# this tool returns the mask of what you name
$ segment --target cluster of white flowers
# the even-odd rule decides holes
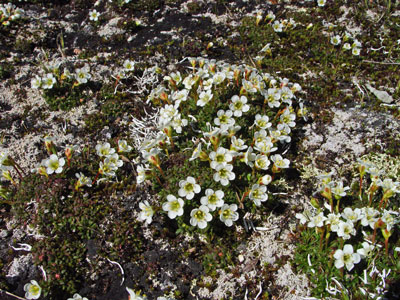
[[[328,227],[330,232],[335,232],[338,236],[345,240],[348,240],[357,235],[357,228],[361,229],[364,227],[372,229],[372,230],[379,226],[379,228],[384,228],[390,231],[392,230],[394,225],[400,221],[397,212],[390,210],[383,210],[382,212],[372,207],[353,208],[347,207],[340,213],[332,212],[328,209],[328,213],[320,212],[316,214],[313,214],[309,212],[300,214],[301,213],[296,214],[296,219],[297,217],[304,226],[306,223],[309,228],[320,227]]]
[[[264,179],[254,178],[246,193],[251,201],[257,206],[268,199],[267,186],[271,181],[266,172],[278,173],[289,166],[290,162],[277,153],[280,144],[289,143],[291,131],[296,124],[296,114],[293,104],[296,99],[295,94],[302,89],[298,84],[291,83],[285,78],[276,79],[269,74],[261,74],[257,69],[247,66],[238,66],[212,60],[198,59],[190,59],[192,72],[185,77],[179,72],[173,72],[164,78],[169,86],[161,85],[154,90],[148,98],[153,101],[165,103],[159,110],[157,126],[159,130],[155,138],[145,140],[138,149],[141,153],[140,164],[137,168],[137,183],[141,183],[151,175],[152,165],[162,172],[160,159],[168,153],[168,148],[173,148],[177,137],[190,122],[192,128],[202,128],[203,130],[195,131],[190,139],[198,141],[189,160],[208,161],[215,182],[226,188],[236,177],[233,162],[240,163],[241,167],[248,168]],[[212,218],[211,213],[217,209],[221,220],[228,226],[238,219],[237,206],[224,203],[222,190],[215,191],[206,187],[205,196],[199,196],[201,205],[191,211],[191,224],[203,229]],[[174,198],[178,195],[170,195],[162,209],[172,218],[182,215],[184,202],[181,198],[191,200],[203,190],[193,177],[189,176],[179,183],[179,198]],[[210,120],[199,122],[196,114],[206,109],[211,109],[218,106]],[[250,127],[243,130],[237,123],[243,117],[254,120]],[[230,95],[227,99],[223,97],[223,91],[229,89],[237,89],[237,94]],[[248,114],[251,109],[256,110],[255,118]]]
[[[281,20],[275,20],[272,26],[275,32],[285,32],[289,29],[292,29],[296,27],[297,25],[293,18],[288,19],[290,20],[285,19]]]
[[[118,153],[127,152],[131,151],[132,147],[127,145],[127,142],[124,140],[119,140],[117,150],[111,147],[110,143],[106,142],[97,144],[95,148],[97,154],[102,160],[99,164],[99,168],[98,173],[107,177],[116,177],[116,171],[123,165],[123,161],[120,157]]]
[[[87,83],[91,78],[90,69],[89,65],[85,64],[82,68],[76,68],[73,74],[67,69],[69,68],[64,68],[63,73],[60,72],[61,61],[58,61],[54,63],[48,63],[44,65],[45,74],[41,77],[37,75],[31,81],[31,88],[36,89],[40,88],[45,90],[49,90],[53,88],[57,83],[60,83],[65,80],[74,80],[76,85],[83,84]]]
[[[359,56],[361,51],[362,45],[359,41],[350,35],[350,33],[346,32],[341,36],[339,35],[333,35],[330,40],[331,44],[335,45],[333,46],[339,46],[343,41],[343,45],[342,48],[347,51],[347,50],[351,50],[352,54],[355,56]]]
[[[400,193],[400,182],[394,182],[391,178],[379,179],[379,173],[373,165],[364,161],[359,161],[360,181],[360,198],[369,201],[368,206],[357,208],[345,207],[340,213],[338,204],[334,210],[333,200],[336,200],[339,204],[340,198],[347,196],[347,191],[351,188],[343,186],[343,181],[336,182],[331,180],[332,173],[324,174],[318,176],[321,181],[320,192],[330,203],[326,203],[322,209],[319,205],[317,210],[312,212],[308,211],[296,214],[296,218],[300,219],[300,223],[310,228],[320,228],[324,227],[326,232],[332,237],[331,233],[335,233],[337,237],[347,241],[354,240],[358,232],[361,231],[365,237],[369,237],[366,231],[373,231],[372,241],[366,239],[354,253],[353,245],[349,244],[344,245],[343,249],[337,249],[334,255],[336,268],[341,268],[345,266],[349,272],[364,257],[370,257],[376,253],[377,245],[376,240],[377,228],[381,231],[385,240],[389,239],[393,232],[395,224],[400,222],[399,213],[395,211],[386,209],[386,204],[389,198],[393,197],[396,193]],[[362,188],[364,175],[369,173],[371,182],[363,198]],[[378,194],[379,187],[381,192],[379,208],[373,208],[373,196]],[[387,252],[387,242],[385,246]]]
[[[23,10],[18,8],[13,4],[12,3],[9,3],[5,4],[0,4],[0,23],[4,26],[9,26],[11,22],[20,19],[23,12]]]

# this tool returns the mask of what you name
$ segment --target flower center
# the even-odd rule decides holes
[[[49,165],[51,169],[55,169],[54,170],[58,169],[59,165],[59,162],[57,161],[51,161]]]
[[[38,286],[34,285],[31,285],[29,289],[30,294],[35,295],[37,295],[38,294],[40,290]]]
[[[213,194],[209,196],[208,201],[210,204],[214,204],[218,201],[218,197],[214,194]]]
[[[228,171],[225,169],[221,169],[219,172],[220,177],[222,178],[226,178],[228,174]]]
[[[192,192],[194,188],[192,183],[186,183],[184,187],[184,190],[189,193],[190,192]]]
[[[205,217],[205,213],[203,211],[199,210],[195,212],[194,217],[198,220],[203,220]]]
[[[217,154],[215,158],[217,158],[215,160],[219,163],[225,162],[224,161],[225,159],[224,154]]]
[[[231,216],[232,215],[232,211],[229,209],[227,209],[223,211],[222,215],[224,219],[229,219]]]
[[[243,103],[239,101],[237,101],[236,103],[235,101],[234,108],[237,110],[239,110],[243,107]]]
[[[258,159],[257,161],[257,165],[258,164],[260,168],[264,168],[266,165],[265,161],[262,159]]]
[[[180,206],[179,201],[175,200],[177,201],[172,201],[170,204],[170,209],[174,211],[176,211],[180,209]]]
[[[343,257],[343,261],[346,262],[344,263],[351,262],[352,255],[350,254],[344,254]]]
[[[227,115],[223,115],[219,117],[219,118],[221,124],[226,124],[228,123],[228,119],[229,119]]]

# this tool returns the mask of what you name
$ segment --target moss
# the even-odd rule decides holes
[[[12,75],[14,70],[14,66],[12,64],[6,63],[0,63],[0,79],[5,80],[5,79],[9,79]]]

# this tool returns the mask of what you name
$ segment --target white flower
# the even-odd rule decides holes
[[[137,179],[137,184],[144,182],[147,177],[147,175],[150,170],[149,168],[145,167],[141,166],[143,165],[138,165],[137,168],[137,174],[136,181]]]
[[[292,91],[289,87],[285,86],[283,86],[280,90],[280,97],[282,101],[283,102],[290,106],[291,106],[292,102],[291,100],[294,96],[293,92]]]
[[[219,182],[224,186],[228,185],[230,180],[234,180],[235,178],[235,173],[232,172],[233,166],[229,164],[225,164],[227,165],[219,165],[215,168],[216,172],[213,176],[213,179],[217,182]]]
[[[203,90],[206,91],[211,91],[213,84],[213,80],[214,79],[210,78],[206,80],[203,80],[202,85]]]
[[[112,154],[108,156],[107,155],[108,162],[114,165],[118,168],[119,168],[123,165],[123,161],[119,159],[119,155],[116,153],[114,153]]]
[[[361,258],[360,254],[356,253],[354,253],[353,248],[353,246],[349,244],[345,244],[343,250],[337,249],[334,255],[335,260],[336,259],[335,263],[335,267],[339,269],[344,267],[345,265],[347,269],[349,271],[353,270],[354,265],[360,262]]]
[[[88,298],[80,296],[80,295],[76,293],[77,294],[74,294],[72,298],[68,298],[67,300],[88,300]]]
[[[183,80],[183,84],[185,87],[185,89],[190,90],[196,81],[196,79],[192,76],[194,75],[190,75],[188,76]]]
[[[343,48],[345,50],[350,50],[351,49],[351,45],[348,43],[344,43]]]
[[[60,160],[56,154],[54,154],[50,155],[50,158],[45,161],[45,165],[47,168],[46,170],[47,174],[51,174],[56,173],[58,174],[62,172],[63,167],[65,163],[65,162],[64,158],[60,158]]]
[[[230,110],[225,111],[223,110],[219,110],[217,113],[217,118],[214,119],[214,123],[219,126],[223,129],[225,128],[225,129],[235,124],[235,120],[232,118],[233,112]]]
[[[284,113],[281,114],[280,119],[282,123],[286,124],[290,127],[295,127],[296,123],[293,121],[296,119],[296,115],[293,113],[291,113],[289,108],[286,108],[284,112]]]
[[[375,248],[374,245],[370,244],[367,242],[363,242],[362,244],[363,248],[358,249],[357,252],[358,253],[361,255],[361,258],[367,257],[371,256],[374,249]]]
[[[231,139],[231,150],[237,152],[247,149],[247,147],[248,147],[242,139],[238,138],[235,137],[237,136],[232,136]]]
[[[233,115],[237,117],[243,116],[242,115],[242,113],[247,112],[250,108],[251,107],[247,104],[247,98],[244,96],[238,97],[240,96],[234,95],[231,99],[232,102],[229,107],[233,112]]]
[[[254,149],[264,154],[270,153],[275,151],[279,148],[273,146],[275,145],[272,142],[270,137],[266,137],[265,139],[259,142],[256,142]]]
[[[353,47],[355,48],[352,48],[352,54],[355,56],[359,56],[360,55],[360,51],[361,49],[357,47]]]
[[[200,201],[202,205],[206,205],[212,211],[213,211],[218,207],[222,207],[224,204],[223,198],[224,196],[224,192],[220,190],[215,191],[211,189],[207,189],[205,192],[205,196],[202,197]]]
[[[189,158],[189,161],[192,161],[198,158],[199,157],[202,150],[202,143],[200,142],[196,147],[193,152],[191,158]]]
[[[346,207],[343,211],[341,215],[342,215],[342,217],[348,221],[355,223],[363,217],[361,209],[357,208],[354,211],[352,208],[348,207]]]
[[[31,281],[31,282],[24,285],[25,297],[27,299],[37,299],[40,297],[41,293],[41,288],[37,282],[38,281],[32,280]]]
[[[392,211],[384,210],[383,214],[382,215],[381,219],[386,225],[386,229],[390,232],[393,226],[393,225],[399,222],[399,219],[394,217],[393,218],[393,214],[396,214]]]
[[[351,238],[351,235],[356,235],[356,230],[352,222],[340,222],[338,232],[337,230],[337,234],[340,238],[341,237],[346,240]]]
[[[85,176],[81,171],[80,173],[76,173],[75,176],[77,177],[78,181],[76,185],[78,188],[85,185],[88,187],[90,187],[92,186],[92,182],[90,178],[90,177]]]
[[[243,158],[240,160],[242,161],[250,167],[253,167],[254,165],[254,163],[253,163],[256,157],[256,154],[253,153],[253,148],[251,147],[250,146],[244,154]]]
[[[272,26],[275,32],[282,32],[283,30],[283,24],[282,24],[278,21],[276,20],[273,24]]]
[[[276,167],[278,169],[289,168],[290,161],[287,159],[283,159],[281,155],[277,154],[271,156],[271,159],[274,163],[274,167]]]
[[[36,89],[38,89],[41,85],[42,81],[41,83],[41,79],[40,77],[36,75],[35,78],[34,77],[31,81],[31,88]]]
[[[275,14],[271,11],[268,11],[266,18],[267,20],[271,20],[271,21],[275,19],[276,18]]]
[[[361,48],[362,46],[361,42],[357,41],[359,40],[354,40],[352,46],[350,47],[355,48]]]
[[[281,103],[279,100],[281,99],[281,95],[280,90],[279,90],[275,88],[270,88],[265,92],[263,92],[264,99],[267,103],[270,108],[276,108],[280,107]]]
[[[79,84],[83,84],[88,82],[88,78],[89,80],[91,78],[90,69],[88,65],[85,65],[85,66],[79,69],[79,68],[75,70],[75,77]]]
[[[147,297],[145,295],[141,295],[140,292],[136,292],[133,290],[127,287],[126,286],[126,290],[127,290],[129,294],[129,299],[127,300],[147,300]]]
[[[184,203],[184,201],[180,198],[176,198],[176,197],[172,195],[168,195],[167,198],[167,202],[165,202],[162,206],[163,210],[167,212],[168,212],[168,216],[170,219],[174,219],[178,216],[182,216],[184,211],[183,209]]]
[[[129,153],[132,149],[132,147],[131,146],[127,144],[126,140],[118,140],[118,152],[124,152]]]
[[[267,189],[266,186],[257,184],[254,184],[252,187],[250,192],[249,195],[250,200],[252,200],[256,206],[260,206],[262,201],[263,202],[264,202],[268,200],[268,194],[266,193]]]
[[[327,218],[324,216],[323,212],[320,212],[319,214],[310,218],[310,221],[307,226],[310,228],[316,227],[320,227],[324,226],[324,222]]]
[[[267,174],[268,175],[265,175],[262,177],[258,179],[258,184],[265,185],[269,185],[267,184],[271,183],[272,179],[271,175]]]
[[[197,226],[201,229],[203,229],[207,226],[207,222],[210,222],[212,219],[212,217],[210,213],[209,214],[209,209],[207,206],[203,205],[202,205],[197,209],[193,209],[191,212],[190,217],[191,215],[190,224],[193,226]]]
[[[124,66],[125,71],[129,72],[134,71],[135,66],[135,62],[132,61],[128,59],[124,61],[123,68]]]
[[[182,90],[173,92],[173,94],[171,96],[172,99],[177,102],[183,102],[187,100],[189,94],[189,90],[188,89],[184,89]]]
[[[154,214],[154,211],[152,207],[148,202],[147,200],[144,201],[139,203],[139,207],[141,210],[140,214],[139,215],[139,219],[140,221],[144,221],[147,223],[145,224],[150,224],[152,222],[152,218]]]
[[[171,105],[165,105],[164,107],[160,109],[159,118],[159,126],[163,128],[164,127],[168,125],[171,121],[178,113],[177,106]]]
[[[202,190],[201,189],[200,185],[196,184],[195,178],[188,176],[186,180],[182,180],[179,182],[179,186],[180,188],[178,192],[179,196],[182,197],[186,197],[187,200],[193,199],[194,195],[200,192]]]
[[[339,45],[341,43],[341,39],[339,35],[336,35],[330,38],[332,39],[330,40],[331,44],[333,44],[335,46]]]
[[[255,117],[255,121],[254,124],[261,129],[265,129],[264,130],[269,128],[273,125],[269,122],[269,120],[268,116],[264,115],[257,114]]]
[[[238,207],[237,206],[236,204],[230,204],[232,205],[224,204],[220,210],[220,220],[225,223],[226,226],[231,227],[233,224],[233,222],[238,220],[239,216],[240,215],[236,212]]]
[[[398,182],[393,182],[393,180],[389,178],[387,178],[382,181],[383,180],[378,180],[377,185],[383,188],[383,196],[386,200],[387,199],[391,197],[396,193],[400,193],[400,183]]]
[[[343,185],[343,181],[342,183],[341,181],[337,183],[335,187],[332,188],[332,192],[334,195],[336,199],[338,199],[347,195],[346,191],[350,189],[350,187],[346,186],[345,188]]]
[[[361,224],[364,226],[370,226],[371,229],[374,229],[374,226],[377,220],[378,220],[377,216],[379,215],[379,211],[371,207],[363,207],[361,210],[362,217],[361,220]]]
[[[54,84],[56,83],[56,79],[52,73],[47,73],[41,80],[42,84],[42,88],[45,89],[52,89]]]
[[[177,133],[182,133],[182,127],[183,127],[187,126],[188,122],[188,120],[187,119],[183,119],[181,118],[181,114],[177,114],[173,119],[171,123],[170,124]]]
[[[199,98],[197,102],[197,105],[202,107],[204,106],[212,100],[213,96],[211,90],[207,90],[200,93]]]
[[[254,141],[256,144],[262,142],[267,138],[267,134],[266,130],[262,129],[254,133]]]
[[[337,232],[339,229],[339,224],[341,223],[340,216],[339,214],[329,213],[325,222],[325,224],[329,224],[330,226],[330,230],[333,232]]]
[[[270,162],[267,156],[262,154],[258,154],[255,158],[255,167],[258,169],[267,170],[270,164]]]
[[[220,147],[216,150],[218,151],[212,151],[209,156],[209,157],[211,160],[210,164],[211,168],[216,169],[217,166],[221,165],[225,165],[230,162],[231,162],[233,157],[232,156],[229,150],[222,147]]]
[[[89,18],[90,20],[95,22],[98,21],[98,17],[100,16],[100,13],[95,10],[97,9],[95,9],[89,12]]]
[[[102,162],[99,163],[99,173],[109,177],[113,177],[117,175],[116,174],[115,172],[118,168],[114,163],[110,162],[109,157],[105,157],[107,158]]]
[[[319,7],[321,7],[325,6],[326,2],[326,0],[317,0],[317,3]]]
[[[242,87],[246,92],[251,93],[256,93],[257,91],[256,85],[252,84],[254,83],[248,80],[243,79],[242,82]]]
[[[313,216],[311,215],[311,211],[307,210],[306,210],[302,213],[296,213],[295,217],[298,219],[299,219],[300,223],[301,224],[303,225],[310,221]]]
[[[106,157],[115,153],[115,149],[110,147],[112,146],[107,142],[103,144],[97,144],[95,148],[95,149],[97,153],[100,157]]]
[[[212,79],[214,84],[216,85],[220,84],[224,81],[226,77],[225,73],[221,72],[217,72],[216,75],[215,73]]]

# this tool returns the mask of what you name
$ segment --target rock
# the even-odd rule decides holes
[[[372,87],[371,85],[367,84],[366,86],[369,90],[372,93],[381,101],[387,104],[389,104],[393,102],[393,98],[385,91],[378,90]]]
[[[117,17],[112,19],[103,27],[98,31],[98,35],[102,37],[109,38],[115,35],[124,33],[124,30],[123,30],[117,26],[121,18]]]
[[[14,284],[19,281],[27,279],[32,278],[35,276],[36,270],[33,264],[32,258],[32,254],[28,254],[16,258],[13,260],[6,276],[7,282],[10,284]]]

